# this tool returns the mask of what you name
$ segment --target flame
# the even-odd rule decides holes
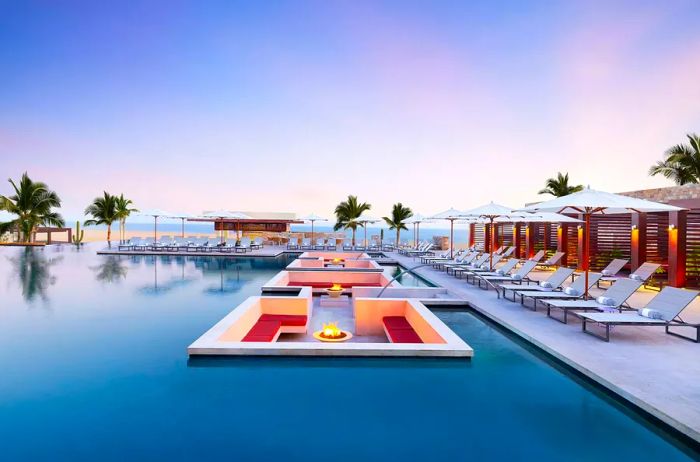
[[[331,322],[327,323],[323,323],[322,336],[328,338],[336,338],[342,336],[342,331],[338,327],[336,322]]]
[[[331,288],[328,290],[335,291],[340,291],[342,290],[342,286],[341,285],[337,283],[333,283]]]
[[[341,263],[343,260],[340,258],[333,258],[332,261],[335,264]]]

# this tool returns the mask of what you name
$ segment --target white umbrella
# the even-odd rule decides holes
[[[413,214],[413,216],[406,220],[406,223],[413,224],[414,226],[414,245],[418,245],[417,244],[419,240],[420,224],[423,223],[430,223],[433,221],[428,217],[419,213]],[[396,243],[397,246],[400,243]]]
[[[173,218],[180,219],[181,221],[181,237],[183,237],[184,239],[185,233],[185,220],[190,218],[194,218],[194,216],[190,214],[184,213],[174,213],[168,218]]]
[[[570,213],[583,214],[585,234],[583,265],[585,276],[586,298],[588,294],[588,283],[590,259],[590,217],[594,214],[610,214],[664,212],[681,211],[681,208],[669,205],[591,189],[587,187],[581,191],[529,206],[522,210],[538,213],[543,212]]]
[[[523,212],[514,212],[512,208],[491,202],[489,203],[463,212],[463,216],[472,217],[480,217],[489,221],[491,234],[490,241],[491,245],[489,263],[490,270],[493,270],[493,255],[495,243],[495,238],[494,221],[498,218],[503,218],[508,219],[512,217],[518,217],[523,215]]]
[[[450,221],[450,258],[453,258],[453,251],[454,247],[453,242],[454,233],[453,231],[454,225],[454,221],[464,217],[463,212],[453,208],[449,209],[434,215],[429,218],[434,219],[442,219]]]
[[[144,216],[150,216],[154,218],[154,239],[157,240],[157,222],[159,217],[169,217],[173,215],[171,213],[160,209],[149,209],[140,212],[137,214]]]
[[[310,214],[300,218],[306,222],[306,221],[311,222],[311,238],[312,244],[314,241],[314,222],[317,221],[328,221],[328,219],[317,215],[313,213]]]
[[[358,223],[361,223],[364,229],[364,245],[366,248],[367,244],[367,224],[370,223],[374,223],[382,221],[382,219],[362,214],[357,220],[354,220]]]
[[[201,217],[208,218],[213,218],[221,220],[222,224],[221,237],[221,241],[224,242],[224,229],[223,223],[225,219],[235,220],[239,220],[250,219],[251,217],[242,213],[238,212],[232,212],[224,210],[217,210],[203,213]]]

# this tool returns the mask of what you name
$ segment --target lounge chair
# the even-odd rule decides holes
[[[264,239],[261,237],[258,237],[254,238],[251,244],[251,249],[262,249],[264,245]]]
[[[539,261],[544,257],[545,253],[544,250],[539,250],[538,252],[533,255],[534,256],[528,259],[530,261],[540,262]]]
[[[645,283],[651,278],[656,271],[661,265],[656,263],[645,262],[629,275],[629,279],[634,279]],[[621,279],[613,276],[605,276],[598,282],[607,282],[614,283]]]
[[[447,265],[454,265],[467,264],[474,260],[473,259],[469,260],[472,256],[475,258],[477,254],[474,252],[466,252],[466,251],[452,259],[446,258],[434,259],[426,263],[431,263],[434,268],[441,270]]]
[[[190,250],[195,251],[206,251],[208,250],[207,245],[208,241],[207,238],[206,238],[198,237],[200,238],[195,238],[191,240],[189,245],[187,248],[188,253]]]
[[[290,250],[295,250],[299,249],[298,238],[294,237],[290,237],[287,244],[287,249]]]
[[[239,245],[234,247],[235,252],[237,253],[241,252],[244,253],[248,251],[252,251],[250,238],[246,237],[244,237],[240,239]]]
[[[325,241],[323,238],[319,238],[315,240],[317,241],[313,247],[314,250],[324,250],[325,248]]]
[[[504,264],[490,272],[487,267],[465,270],[457,270],[458,279],[463,274],[466,278],[468,282],[470,277],[474,278],[481,276],[501,276],[510,274],[514,270],[518,263],[518,259],[512,258],[507,260]],[[500,258],[500,255],[493,259]]]
[[[118,245],[118,249],[119,251],[124,250],[134,250],[134,246],[137,241],[140,242],[140,238],[135,238],[132,240],[127,240],[123,242]]]
[[[411,252],[418,251],[420,251],[426,248],[427,248],[428,243],[426,242],[421,242],[417,244],[419,245],[399,248],[399,253],[405,255]]]
[[[364,242],[361,244],[360,244],[356,242],[355,247],[354,245],[354,250],[359,251],[365,251],[366,249],[366,245],[365,247]]]
[[[456,259],[452,262],[442,262],[438,265],[438,269],[445,270],[448,275],[452,271],[469,266],[471,264],[478,258],[479,254],[476,252],[471,252],[464,255],[459,259]]]
[[[506,251],[502,253],[502,256],[505,258],[512,256],[516,249],[515,246],[510,246]]]
[[[351,250],[353,249],[352,242],[352,240],[350,239],[344,239],[343,242],[343,247],[342,247],[344,251]]]
[[[389,241],[382,244],[382,250],[387,251],[391,251],[396,250],[396,247],[394,241]]]
[[[494,255],[491,259],[487,257],[485,262],[479,266],[475,265],[467,270],[458,271],[455,275],[461,274],[458,278],[462,275],[466,275],[467,282],[470,276],[474,277],[480,274],[485,273],[495,273],[497,269],[496,266],[502,260],[503,256],[500,254]]]
[[[602,276],[613,277],[617,275],[617,273],[629,262],[625,259],[614,259],[600,272]],[[579,276],[583,274],[581,271],[577,271],[572,275],[572,279]]]
[[[470,271],[476,268],[480,268],[489,258],[489,254],[484,253],[476,258],[472,258],[459,264],[452,264],[448,267],[447,271],[449,275],[450,269],[454,275],[458,277],[459,273]]]
[[[538,263],[538,267],[548,268],[559,265],[559,263],[565,254],[565,252],[556,252],[545,261],[541,263]]]
[[[153,250],[153,246],[155,242],[156,241],[152,238],[143,238],[138,246],[138,248],[145,251],[148,250]],[[136,245],[134,249],[137,249]]]
[[[550,300],[542,301],[547,307],[547,316],[566,324],[568,320],[568,313],[580,311],[612,311],[617,310],[621,312],[625,303],[643,283],[640,281],[632,279],[621,279],[608,289],[600,296],[593,300]],[[554,308],[563,311],[564,315],[563,320],[552,316],[552,309]]]
[[[536,292],[525,290],[515,292],[514,297],[520,297],[520,303],[525,306],[525,300],[529,298],[533,300],[533,311],[537,309],[538,301],[557,300],[571,300],[582,299],[585,293],[585,277],[578,276],[573,283],[561,291],[542,292],[540,291]],[[599,273],[589,273],[589,290],[596,284],[602,275]]]
[[[560,267],[547,278],[537,284],[524,286],[521,284],[504,284],[498,285],[498,289],[502,290],[503,296],[506,299],[506,292],[510,290],[513,294],[512,302],[516,300],[516,292],[519,291],[547,292],[558,291],[562,289],[561,285],[565,282],[574,271],[572,268]]]
[[[522,284],[523,281],[531,282],[527,275],[536,267],[536,262],[532,261],[527,261],[516,271],[512,275],[489,276],[477,276],[476,279],[480,288],[483,281],[487,286],[490,285],[501,283],[509,282]]]
[[[336,239],[334,238],[328,238],[325,246],[326,250],[337,250],[337,246]]]
[[[454,258],[450,258],[448,253],[444,253],[437,255],[433,254],[420,256],[421,263],[430,263],[435,260],[453,260],[459,258],[463,254],[463,250],[459,250],[454,256]]]
[[[611,326],[665,326],[665,333],[698,343],[700,339],[700,324],[692,324],[684,321],[678,316],[698,295],[698,291],[669,287],[665,287],[660,293],[650,300],[644,308],[632,313],[579,313],[583,323],[581,328],[584,332],[609,342]],[[670,331],[670,327],[690,327],[696,329],[695,338]],[[605,327],[605,335],[600,335],[587,329],[589,321]],[[617,286],[622,281],[618,281],[609,290]]]
[[[304,238],[302,239],[301,248],[303,250],[313,250],[313,247],[310,238]]]
[[[220,246],[222,245],[221,240],[217,238],[209,238],[207,241],[206,246],[204,246],[203,250],[208,251],[218,251]]]
[[[433,244],[429,242],[426,246],[419,250],[414,251],[410,251],[406,253],[407,256],[411,256],[415,258],[415,257],[424,255],[427,253],[431,252],[432,247],[433,249]]]

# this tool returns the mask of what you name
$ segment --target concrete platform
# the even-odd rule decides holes
[[[508,300],[498,299],[495,292],[480,289],[466,282],[429,267],[416,269],[417,274],[426,277],[448,289],[453,295],[466,301],[477,311],[552,355],[581,373],[693,439],[700,442],[700,345],[665,334],[663,327],[618,327],[611,330],[611,342],[607,343],[582,332],[578,319],[565,325],[547,317],[543,310],[534,312]],[[630,300],[631,307],[640,308],[658,292],[641,288]],[[687,322],[700,322],[700,299],[696,299],[681,315]],[[393,253],[386,254],[408,268],[418,265],[419,261]],[[541,280],[552,273],[545,271],[533,273],[534,279]],[[602,293],[602,289],[594,289],[592,294],[596,296]]]

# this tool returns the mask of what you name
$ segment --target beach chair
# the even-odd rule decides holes
[[[325,241],[323,238],[319,238],[315,240],[317,241],[313,247],[314,250],[324,250],[325,248]]]
[[[155,249],[153,248],[155,241],[153,238],[143,238],[141,241],[140,245],[138,247],[142,250],[146,251],[147,250],[151,250]]]
[[[492,285],[507,282],[522,284],[523,281],[527,281],[529,285],[530,280],[527,276],[536,267],[536,262],[532,261],[526,261],[519,269],[510,275],[488,276],[476,276],[475,279],[478,283],[478,287],[482,287],[482,281],[488,290],[488,285]]]
[[[138,239],[138,242],[140,242],[140,238],[136,238],[132,239],[134,240],[127,240],[123,242],[118,245],[118,249],[119,251],[124,250],[134,250],[134,245],[137,241],[136,240]]]
[[[330,237],[327,239],[326,246],[326,250],[333,250],[333,251],[337,250],[337,246],[336,239],[332,237]]]
[[[359,251],[365,251],[366,249],[364,242],[360,243],[359,244],[356,240],[356,245],[354,246],[354,250]]]
[[[499,264],[503,257],[500,253],[499,255],[494,255],[492,259],[486,258],[485,262],[478,266],[474,265],[474,267],[470,268],[466,271],[459,271],[458,274],[459,274],[458,278],[461,278],[461,275],[465,275],[468,282],[470,276],[473,277],[480,274],[489,273],[501,274],[496,272],[497,270],[496,265]]]
[[[640,281],[645,284],[653,275],[656,271],[661,265],[656,263],[645,262],[629,275],[629,279],[632,279]],[[620,278],[613,276],[605,276],[601,278],[598,284],[601,282],[607,282],[614,283],[622,278]]]
[[[602,277],[603,276],[612,277],[617,275],[617,274],[629,261],[625,259],[613,259],[604,269],[600,271]],[[576,271],[572,276],[572,282],[574,277],[577,277],[583,274],[581,271]]]
[[[395,242],[392,240],[393,241],[384,242],[382,246],[382,250],[387,251],[392,251],[396,250]]]
[[[451,269],[452,275],[459,277],[459,274],[463,272],[470,271],[476,268],[480,268],[489,258],[489,254],[484,253],[479,256],[475,258],[471,258],[469,261],[464,261],[460,264],[451,264],[448,269],[448,275]]]
[[[444,267],[449,264],[454,265],[467,264],[474,260],[473,259],[469,260],[472,256],[476,257],[478,255],[474,252],[469,252],[465,251],[461,254],[452,259],[447,258],[439,259],[435,259],[427,263],[431,263],[433,267],[439,270],[443,270]]]
[[[235,252],[238,253],[240,252],[245,253],[249,251],[252,251],[251,243],[251,239],[248,237],[244,237],[240,239],[239,245],[234,247]]]
[[[301,248],[303,250],[313,250],[313,247],[310,238],[304,238],[302,239]]]
[[[203,246],[203,250],[212,252],[214,251],[218,251],[219,246],[221,246],[221,240],[218,238],[209,238],[207,241],[205,246]]]
[[[444,270],[449,274],[454,271],[458,269],[467,267],[475,261],[479,257],[479,253],[474,251],[465,254],[458,262],[456,258],[454,262],[442,262],[438,265],[438,269]]]
[[[344,251],[351,250],[353,249],[352,242],[352,240],[350,239],[344,239],[343,241],[343,245],[342,247]]]
[[[372,240],[369,245],[368,248],[368,250],[373,251],[381,251],[382,247],[379,241],[377,240]]]
[[[524,287],[520,284],[502,284],[498,285],[497,290],[501,290],[504,298],[506,298],[506,292],[510,290],[513,294],[513,298],[512,301],[516,302],[516,292],[518,291],[549,292],[562,290],[562,285],[574,271],[572,268],[560,267],[557,270],[550,274],[548,278],[539,282],[538,284],[528,285]]]
[[[483,265],[479,268],[468,270],[458,270],[457,275],[459,279],[463,274],[468,283],[471,276],[475,280],[476,277],[483,276],[501,276],[511,274],[519,262],[518,259],[512,258],[507,260],[504,264],[490,272],[487,265]],[[496,256],[493,260],[500,259],[500,256]]]
[[[544,268],[549,268],[555,266],[557,266],[565,254],[565,252],[556,252],[545,261],[541,263],[538,263],[537,267]]]
[[[520,304],[525,305],[526,298],[533,301],[533,309],[535,312],[539,301],[556,300],[571,300],[582,299],[585,293],[585,277],[580,276],[575,279],[573,283],[559,291],[544,292],[540,291],[535,292],[524,290],[515,292],[514,297],[520,297]],[[601,273],[589,273],[589,290],[596,284],[602,275]]]
[[[455,260],[460,257],[464,252],[463,250],[459,250],[454,256],[454,258],[450,258],[448,253],[444,253],[436,255],[434,254],[424,255],[420,257],[421,263],[430,263],[434,260],[446,260],[451,261]]]
[[[510,246],[506,251],[502,253],[502,256],[505,258],[512,256],[516,249],[515,246]]]
[[[261,237],[258,237],[254,238],[251,244],[251,249],[262,249],[264,245],[264,239]]]
[[[418,250],[410,251],[405,253],[405,255],[410,256],[415,258],[415,257],[424,255],[430,252],[434,245],[431,243],[426,243],[427,245]]]
[[[544,250],[540,250],[532,257],[527,260],[532,261],[538,262],[544,257],[545,253]]]
[[[680,314],[695,298],[699,292],[694,290],[690,290],[672,287],[665,287],[641,309],[631,313],[617,313],[613,312],[597,313],[579,313],[582,320],[582,328],[584,332],[609,342],[610,338],[610,327],[615,326],[665,326],[665,333],[681,338],[692,341],[696,343],[700,342],[700,324],[687,323],[680,318]],[[670,330],[671,327],[689,327],[695,329],[695,337],[690,337]],[[603,326],[606,334],[601,335],[589,330],[588,326],[590,322]],[[622,281],[618,281],[609,290],[617,286]]]
[[[568,313],[573,312],[579,315],[578,311],[614,311],[616,310],[621,312],[625,303],[643,283],[640,281],[632,279],[621,279],[608,289],[600,296],[592,300],[545,300],[541,301],[547,306],[547,316],[558,321],[566,324],[568,320]],[[552,308],[563,311],[564,315],[562,319],[552,316]]]
[[[287,249],[290,250],[295,250],[299,249],[298,238],[294,237],[290,237],[287,244]]]

